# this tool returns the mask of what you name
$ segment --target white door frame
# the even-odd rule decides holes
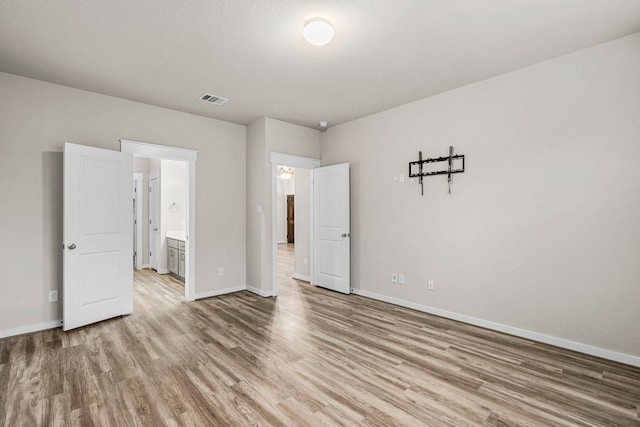
[[[198,152],[194,150],[158,145],[128,140],[121,139],[121,151],[130,153],[135,156],[149,158],[182,161],[186,162],[188,182],[187,223],[187,233],[185,245],[186,268],[185,269],[185,300],[194,302],[196,293],[195,264],[196,244],[195,246],[196,234],[195,207],[196,205],[196,164]]]
[[[143,238],[143,231],[144,223],[142,218],[143,208],[143,185],[144,173],[133,173],[135,196],[135,203],[136,215],[135,222],[136,220],[135,229],[136,230],[135,237],[135,256],[136,262],[135,269],[143,269]]]
[[[277,267],[277,185],[278,165],[287,166],[306,169],[310,169],[310,182],[313,183],[313,169],[320,167],[320,160],[312,158],[279,153],[271,151],[272,189],[271,217],[272,221],[272,249],[271,253],[272,263],[272,289],[271,296],[277,296],[278,290]],[[310,220],[311,228],[310,232],[311,242],[313,242],[313,207],[310,206]],[[309,259],[313,261],[313,244],[311,244],[310,251],[311,251]],[[313,262],[311,262],[310,271],[313,279]],[[311,205],[313,204],[313,198],[311,198]]]

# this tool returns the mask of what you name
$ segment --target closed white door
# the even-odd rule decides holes
[[[158,171],[151,171],[149,177],[149,248],[150,252],[149,257],[151,268],[157,271],[159,267],[159,254],[160,250],[159,245],[160,240],[159,235],[159,211],[160,207],[159,190],[159,176]]]
[[[335,165],[317,168],[313,170],[314,182],[314,228],[314,261],[313,284],[347,294],[350,294],[350,214],[349,163]]]
[[[132,177],[132,156],[125,153],[66,143],[64,154],[64,221],[63,330],[68,330],[117,316],[131,313],[133,308],[133,272],[131,266],[133,240],[131,183]]]

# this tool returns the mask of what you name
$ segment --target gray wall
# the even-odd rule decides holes
[[[192,115],[7,74],[0,73],[0,195],[1,204],[0,216],[5,244],[0,247],[0,269],[3,273],[0,289],[0,334],[4,335],[47,324],[61,318],[60,303],[48,303],[48,290],[62,288],[62,189],[63,145],[65,141],[115,150],[120,150],[120,138],[198,150],[196,222],[196,294],[246,285],[245,240],[245,209],[246,193],[245,170],[246,148],[246,127]],[[218,266],[225,266],[225,276],[217,276]]]
[[[246,162],[247,176],[246,180],[247,186],[246,193],[247,197],[246,210],[246,249],[247,263],[246,268],[247,286],[261,290],[263,285],[265,259],[263,261],[264,254],[262,250],[266,225],[265,210],[265,198],[270,197],[265,180],[265,170],[267,166],[265,154],[266,146],[265,135],[266,129],[264,117],[248,126],[247,131]],[[256,212],[259,205],[262,213]],[[270,181],[268,186],[270,190]]]
[[[378,296],[389,297],[618,352],[640,357],[640,166],[640,33],[332,128],[321,136],[322,164],[351,162],[352,226],[352,286]],[[427,177],[422,198],[417,183],[398,179],[421,149],[426,157],[446,156],[449,145],[468,157],[467,172],[455,176],[451,195],[447,195],[446,176]],[[405,285],[390,284],[390,273],[405,273]],[[435,280],[435,291],[427,291],[427,280]]]

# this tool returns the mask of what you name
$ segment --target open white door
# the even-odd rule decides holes
[[[133,271],[131,266],[133,237],[131,184],[132,178],[132,158],[130,154],[69,143],[65,143],[64,160],[64,233],[63,330],[68,330],[117,316],[131,313],[133,308]]]
[[[317,168],[313,170],[314,181],[313,200],[314,217],[313,234],[314,243],[313,284],[343,293],[350,294],[350,202],[349,163],[335,165]]]

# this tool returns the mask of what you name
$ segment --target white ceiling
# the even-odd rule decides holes
[[[11,73],[196,114],[246,124],[265,116],[313,127],[322,119],[334,125],[500,74],[613,39],[640,31],[640,0],[173,0],[0,0],[0,70]],[[300,35],[305,21],[318,15],[332,21],[337,32],[330,44],[322,48],[309,46]],[[221,107],[197,100],[204,91],[231,99]]]

